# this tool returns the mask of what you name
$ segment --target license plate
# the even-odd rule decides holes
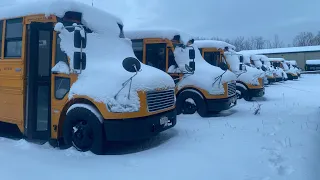
[[[166,117],[161,117],[160,120],[160,125],[164,125],[165,127],[169,125],[169,121],[168,117],[164,116]]]

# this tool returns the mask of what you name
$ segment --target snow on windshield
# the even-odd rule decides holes
[[[162,71],[152,67],[142,64],[141,65],[141,71],[133,78],[131,91],[129,95],[129,84],[121,91],[117,97],[114,97],[122,87],[122,84],[135,74],[126,71],[122,66],[123,59],[130,57],[135,57],[132,48],[132,44],[130,40],[123,38],[119,38],[119,35],[105,33],[103,34],[91,33],[87,35],[88,38],[87,47],[84,51],[87,57],[87,68],[78,75],[78,79],[72,86],[69,93],[69,99],[72,99],[76,95],[82,95],[91,97],[96,101],[105,103],[111,112],[127,112],[138,111],[140,107],[140,100],[137,91],[142,90],[144,91],[153,90],[157,88],[174,88],[175,84],[170,76]],[[70,57],[70,61],[73,62],[73,54],[74,50],[73,43],[73,34],[65,29],[58,35],[61,39],[60,48]]]
[[[224,89],[222,83],[228,82],[236,80],[236,77],[232,72],[228,71],[222,76],[221,83],[218,81],[214,83],[219,75],[223,74],[225,72],[221,68],[215,67],[208,63],[203,59],[197,46],[193,45],[195,52],[195,70],[194,74],[186,74],[182,80],[178,84],[178,88],[180,89],[184,87],[189,85],[196,86],[207,91],[211,94],[215,95],[224,93]],[[192,47],[183,48],[181,47],[176,47],[174,52],[175,60],[178,66],[179,71],[186,72],[185,65],[190,63],[189,55],[189,51]],[[175,69],[172,66],[171,69]],[[173,71],[174,72],[177,70]]]

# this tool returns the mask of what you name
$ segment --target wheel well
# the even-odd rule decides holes
[[[78,99],[73,99],[66,104],[60,114],[60,116],[58,126],[58,138],[62,137],[63,135],[62,128],[64,121],[65,120],[68,109],[73,105],[78,104],[84,104],[89,105],[93,107],[99,111],[97,107],[96,107],[94,103],[87,99],[81,98],[76,98]]]
[[[202,92],[195,88],[183,88],[185,89],[181,89],[178,93],[177,96],[178,98],[180,94],[184,92],[189,92],[194,94],[198,94],[203,100],[205,104],[207,104],[207,100]]]
[[[181,93],[189,90],[189,92],[197,93],[197,94],[201,95],[204,100],[206,100],[205,97],[202,92],[195,88],[183,88],[185,89],[181,89],[177,94],[178,97]]]
[[[246,89],[245,90],[249,89],[247,85],[241,81],[237,81],[236,83],[237,85],[235,86],[240,87],[242,87],[237,84],[239,84],[243,85]]]

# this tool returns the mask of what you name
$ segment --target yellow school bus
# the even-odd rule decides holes
[[[188,49],[190,50],[194,49],[192,44],[193,42],[192,38],[178,30],[168,29],[144,29],[140,30],[129,30],[125,32],[125,36],[131,39],[133,48],[137,58],[143,63],[157,68],[169,74],[175,81],[177,89],[176,92],[177,100],[176,104],[177,114],[192,114],[196,112],[201,116],[204,117],[211,113],[217,113],[231,108],[237,104],[235,76],[231,71],[223,71],[219,68],[213,67],[209,64],[203,61],[198,49],[195,49],[195,59],[193,59],[195,63],[195,67],[192,71],[184,70],[190,60],[186,54]]]
[[[204,59],[212,65],[215,66],[223,66],[226,64],[229,69],[237,75],[237,87],[238,99],[243,98],[248,101],[251,101],[253,97],[262,97],[265,93],[264,82],[263,78],[264,74],[257,69],[243,64],[243,55],[239,54],[234,51],[235,47],[232,45],[222,41],[206,40],[198,40],[193,43],[199,48]]]
[[[296,70],[292,68],[291,68],[285,63],[285,59],[283,58],[269,58],[270,61],[273,66],[277,68],[277,67],[283,69],[283,71],[287,74],[288,80],[291,80],[298,79],[298,75]]]
[[[105,141],[128,141],[148,138],[174,126],[176,122],[175,99],[175,84],[170,76],[154,68],[141,64],[135,57],[129,40],[123,37],[123,24],[119,19],[106,12],[84,4],[70,1],[40,1],[36,3],[23,3],[7,7],[3,7],[0,11],[0,116],[1,126],[7,125],[13,128],[17,127],[23,136],[28,139],[49,141],[51,145],[69,147],[73,146],[80,151],[91,151],[97,154],[103,154]],[[102,24],[99,20],[102,16],[107,21]],[[113,47],[114,43],[117,43],[117,47]],[[98,44],[100,41],[105,44]],[[155,82],[155,78],[160,82]]]

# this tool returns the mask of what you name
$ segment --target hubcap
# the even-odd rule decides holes
[[[72,141],[73,145],[77,150],[82,151],[86,151],[90,150],[91,147],[93,142],[93,132],[91,128],[87,122],[85,121],[78,121],[76,125],[73,126],[72,133]]]

